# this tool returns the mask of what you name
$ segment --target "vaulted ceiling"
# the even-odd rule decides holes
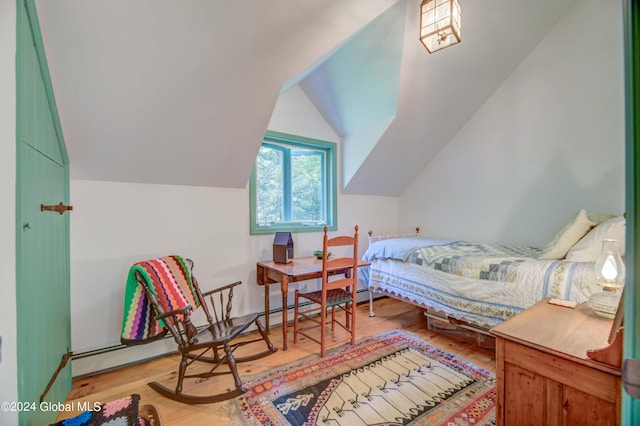
[[[340,137],[343,150],[343,192],[356,194],[399,195],[557,22],[576,0],[462,0],[462,43],[430,55],[418,41],[419,0],[269,0],[264,2],[209,0],[109,0],[36,0],[48,63],[71,164],[71,178],[79,179],[245,188],[262,138],[280,94],[297,84]]]

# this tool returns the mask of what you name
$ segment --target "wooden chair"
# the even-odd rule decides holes
[[[358,240],[358,227],[356,224],[354,236],[337,236],[329,239],[327,232],[328,228],[324,227],[322,267],[321,289],[316,291],[303,293],[296,289],[294,307],[294,343],[298,342],[298,335],[302,335],[315,342],[320,344],[320,356],[324,357],[327,348],[350,341],[352,345],[355,344],[356,332],[356,322],[355,309],[357,286]],[[348,257],[329,258],[330,248],[341,246],[352,246],[353,250]],[[328,324],[330,326],[333,333],[337,324],[349,335],[345,338],[333,339],[329,345],[327,331]],[[330,272],[344,271],[345,277],[329,281]],[[300,300],[307,300],[313,303],[312,308],[305,310],[300,310]],[[336,308],[343,310],[345,315],[342,321],[336,315]],[[308,320],[308,324],[303,329],[298,325],[301,318]],[[330,307],[331,311],[331,318],[327,322],[327,311]],[[310,332],[315,329],[319,331]]]
[[[138,263],[134,272],[136,280],[144,287],[146,295],[156,314],[155,319],[173,336],[181,356],[176,387],[171,389],[157,382],[150,382],[149,386],[164,396],[177,401],[189,404],[205,404],[234,398],[246,392],[238,373],[236,363],[258,359],[277,351],[270,341],[259,319],[259,312],[233,318],[231,316],[233,293],[235,287],[242,283],[239,281],[201,294],[196,278],[191,274],[193,261],[175,256],[168,257]],[[229,373],[234,377],[235,387],[219,394],[200,396],[183,393],[183,382],[185,378],[207,378]],[[234,357],[234,351],[239,347],[259,341],[265,342],[266,350],[242,357]],[[199,330],[191,321],[192,313],[198,306],[202,308],[208,324]],[[239,342],[235,339],[248,329],[252,324],[259,330],[260,338]],[[213,364],[210,370],[187,375],[187,368],[197,361]],[[163,283],[167,278],[162,276],[165,271],[182,282],[182,291],[177,290],[175,285],[168,290],[169,284]],[[151,262],[166,262],[170,267],[154,267]],[[229,371],[216,371],[222,365],[226,365]]]

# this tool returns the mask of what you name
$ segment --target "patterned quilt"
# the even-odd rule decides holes
[[[536,258],[541,250],[537,248],[506,245],[458,241],[449,244],[429,246],[418,249],[411,254],[410,263],[425,266],[444,272],[470,278],[512,282],[516,280],[518,268],[523,262]]]
[[[495,326],[548,296],[583,303],[585,298],[578,288],[595,280],[593,264],[560,260],[537,260],[539,248],[508,245],[458,241],[435,241],[431,244],[425,239],[419,246],[405,251],[406,243],[400,251],[393,247],[397,243],[392,240],[381,241],[374,244],[386,244],[391,247],[371,246],[365,256],[371,263],[369,270],[359,274],[366,281],[365,285],[373,291],[388,294],[419,305],[432,308],[454,318],[483,326]],[[388,253],[401,253],[396,258]]]

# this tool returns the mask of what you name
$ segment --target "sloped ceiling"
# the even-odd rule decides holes
[[[406,11],[406,0],[401,0],[378,17],[336,49],[332,54],[299,83],[301,87],[341,138],[343,147],[342,176],[345,185],[349,182],[364,160],[397,114],[398,96]]]
[[[419,0],[318,0],[301,2],[297,0],[271,0],[267,2],[206,0],[110,0],[36,0],[52,81],[71,164],[71,178],[80,179],[245,188],[255,157],[279,94],[292,84],[299,84],[343,141],[346,167],[344,192],[359,194],[397,195],[427,164],[567,10],[575,0],[502,0],[462,1],[462,43],[429,56],[417,39]]]

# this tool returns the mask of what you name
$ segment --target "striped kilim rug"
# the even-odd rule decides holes
[[[249,391],[232,402],[235,415],[246,425],[345,425],[349,426],[378,425],[494,425],[496,395],[494,374],[460,357],[448,353],[403,330],[395,330],[369,338],[354,346],[346,345],[329,352],[324,358],[314,355],[245,379],[244,383]]]

